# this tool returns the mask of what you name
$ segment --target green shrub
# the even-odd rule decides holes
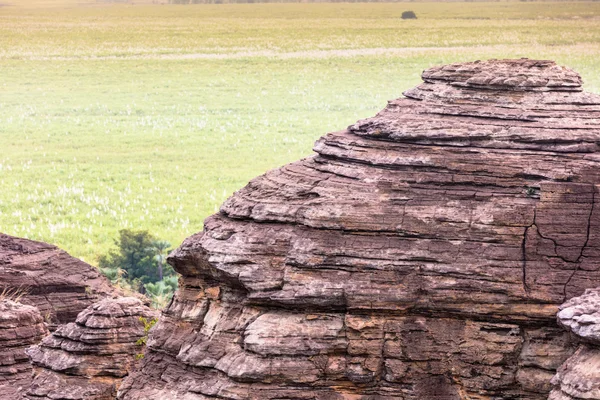
[[[144,326],[144,335],[136,341],[136,345],[145,347],[147,343],[149,331],[158,321],[158,319],[154,318],[149,321],[144,317],[140,316],[139,320]],[[141,352],[136,354],[136,359],[140,359],[144,357],[143,348]]]

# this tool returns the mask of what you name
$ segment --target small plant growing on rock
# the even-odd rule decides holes
[[[46,324],[51,324],[52,322],[52,315],[50,311],[47,311],[43,316],[44,320]]]
[[[526,190],[526,195],[529,197],[535,198],[539,198],[539,189],[538,189],[534,187],[527,187]]]
[[[141,337],[136,341],[136,345],[142,346],[146,346],[147,343],[149,330],[158,322],[158,318],[153,318],[149,322],[147,318],[140,316],[139,321],[143,324],[144,328],[144,335]],[[145,356],[144,355],[143,351],[135,355],[137,360],[141,359]]]
[[[0,301],[9,300],[15,302],[20,302],[21,298],[29,293],[29,289],[22,287],[14,288],[4,287],[0,293]]]
[[[401,16],[402,19],[417,19],[417,18],[416,14],[412,11],[404,11]]]

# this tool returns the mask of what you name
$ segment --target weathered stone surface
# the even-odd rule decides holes
[[[580,338],[596,346],[600,346],[600,288],[586,290],[583,295],[571,299],[559,307],[561,308],[557,315],[559,324],[571,331]]]
[[[31,382],[32,368],[24,351],[31,345],[40,341],[48,332],[43,319],[37,308],[4,299],[0,301],[0,399],[13,400],[19,399],[21,395]]]
[[[59,324],[63,324],[74,321],[78,314],[84,309],[100,299],[116,294],[115,290],[107,279],[100,274],[97,269],[74,257],[52,245],[40,242],[0,234],[0,292],[5,289],[19,290],[26,291],[25,295],[21,298],[21,302],[37,307],[52,331]]]
[[[552,382],[556,387],[551,393],[548,400],[559,400],[588,399],[595,400],[600,399],[600,350],[596,347],[584,344],[560,367]]]
[[[586,399],[600,400],[600,288],[586,290],[583,295],[572,298],[562,305],[557,316],[560,324],[583,342],[578,349],[559,369],[557,373],[552,379],[552,383],[555,387],[550,396],[549,400],[563,400]]]
[[[389,104],[383,111],[344,130],[325,135],[315,143],[316,155],[259,176],[225,202],[218,214],[206,219],[204,231],[187,239],[168,260],[183,277],[181,287],[149,339],[149,350],[141,368],[123,382],[119,399],[410,399],[547,399],[553,374],[575,350],[568,333],[559,328],[555,316],[561,303],[597,285],[600,275],[600,207],[596,207],[600,177],[600,96],[582,92],[578,74],[548,61],[502,60],[437,67],[423,73],[424,83]]]
[[[158,313],[144,305],[139,299],[128,297],[113,299],[105,299],[87,308],[78,315],[76,322],[62,325],[38,345],[30,347],[27,352],[35,368],[34,379],[25,396],[30,399],[52,399],[95,400],[114,399],[118,388],[122,380],[129,372],[134,364],[136,355],[142,351],[142,347],[135,342],[145,335],[143,322],[139,318],[144,317],[148,322],[157,317]]]

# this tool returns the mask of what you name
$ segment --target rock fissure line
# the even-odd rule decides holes
[[[563,291],[564,297],[563,302],[567,300],[568,295],[567,290],[568,286],[580,267],[581,259],[583,258],[583,254],[588,244],[590,237],[592,216],[594,211],[595,203],[596,187],[594,184],[592,187],[592,201],[588,218],[586,235],[586,239],[580,251],[580,253],[576,261],[577,265],[573,272],[569,277],[567,281],[564,286]]]
[[[400,172],[405,171],[435,173],[443,173],[448,175],[467,176],[475,178],[483,177],[492,179],[507,178],[507,175],[485,173],[478,171],[474,171],[467,174],[461,174],[461,169],[452,169],[446,167],[431,165],[399,164],[377,164],[370,161],[363,161],[353,158],[341,158],[335,155],[321,154],[317,157],[337,161],[349,161],[356,164],[360,164],[383,170],[391,170]],[[532,174],[517,173],[508,177],[511,178],[537,182],[542,181],[552,181],[561,182],[568,181],[569,178],[555,178],[548,176]],[[502,185],[495,185],[491,183],[462,182],[459,184],[473,186],[505,187]],[[438,186],[454,185],[457,183],[449,182],[436,182],[436,185],[429,188],[429,190],[445,190],[435,187]],[[515,182],[513,186],[509,187],[520,188],[523,186],[523,182]],[[440,145],[431,145],[434,147],[440,147]],[[356,180],[359,178],[352,178]]]
[[[526,296],[529,296],[529,287],[527,283],[527,256],[526,252],[527,240],[527,235],[530,228],[535,225],[533,224],[526,227],[524,231],[522,243],[521,247],[522,253],[522,275],[523,289]],[[534,210],[534,216],[535,214],[535,208]],[[535,215],[534,220],[535,222]]]
[[[236,215],[232,216],[225,212],[221,211],[222,215],[229,219],[237,221],[250,222],[262,225],[282,225],[293,226],[319,231],[328,231],[339,232],[347,235],[366,236],[370,236],[377,235],[387,237],[399,237],[409,239],[420,239],[437,241],[441,240],[448,241],[458,241],[480,243],[486,243],[495,244],[502,243],[501,238],[497,238],[490,240],[479,240],[472,238],[464,238],[456,237],[444,239],[443,237],[404,231],[378,230],[352,229],[337,228],[322,226],[315,226],[304,224],[297,221],[273,220],[256,220],[251,217],[241,216]],[[492,223],[485,226],[494,226]]]
[[[491,120],[497,120],[513,122],[526,122],[524,123],[533,122],[541,122],[536,119],[525,116],[513,116],[513,117],[497,115],[482,115],[470,114],[468,110],[462,112],[458,111],[454,113],[449,112],[445,112],[447,113],[431,111],[427,112],[427,114],[434,115],[439,115],[443,117],[452,117],[456,116],[460,117],[486,120],[486,122],[491,122]]]

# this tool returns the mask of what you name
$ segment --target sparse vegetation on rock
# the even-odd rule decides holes
[[[153,318],[149,320],[145,317],[141,316],[139,318],[140,323],[144,326],[144,332],[143,336],[136,341],[136,345],[137,345],[142,347],[142,352],[136,354],[136,359],[140,359],[144,357],[143,351],[147,345],[148,335],[151,328],[158,322],[158,318]]]

